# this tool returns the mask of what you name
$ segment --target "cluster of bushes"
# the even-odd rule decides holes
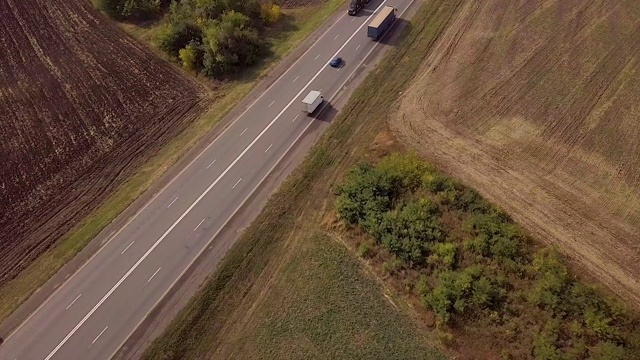
[[[485,333],[492,338],[508,338],[503,355],[508,358],[511,354],[532,356],[537,359],[580,359],[584,358],[623,359],[640,358],[640,323],[619,306],[605,299],[592,288],[583,284],[571,275],[555,249],[537,249],[523,231],[503,212],[487,202],[476,192],[440,175],[415,156],[392,154],[376,164],[362,163],[351,169],[336,190],[335,210],[344,223],[366,232],[382,250],[376,256],[386,256],[384,269],[393,269],[394,276],[407,277],[411,274],[419,274],[413,288],[423,304],[435,314],[438,326],[454,327],[459,326],[492,329],[493,333]],[[362,247],[359,252],[364,256],[376,253]]]
[[[165,18],[166,21],[156,39],[159,48],[182,63],[185,68],[195,71],[201,71],[208,77],[221,77],[231,74],[244,67],[255,64],[264,51],[266,44],[262,35],[266,27],[278,21],[281,14],[280,8],[277,4],[255,0],[183,0],[179,2],[172,2]]]
[[[142,20],[152,18],[160,14],[162,9],[166,8],[169,4],[169,0],[94,0],[96,7],[106,13],[111,17],[118,20]]]

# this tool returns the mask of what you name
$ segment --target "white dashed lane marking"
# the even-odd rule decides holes
[[[79,294],[66,308],[65,310],[67,310],[80,298],[81,294]]]

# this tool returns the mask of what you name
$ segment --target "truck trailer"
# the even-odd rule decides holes
[[[366,4],[368,4],[369,0],[351,0],[349,4],[348,11],[348,15],[353,16],[357,15],[358,12],[364,8]]]
[[[376,41],[381,37],[384,32],[393,22],[396,17],[396,8],[387,5],[381,9],[377,16],[369,23],[367,31],[367,36],[371,38]]]
[[[322,94],[318,91],[313,90],[302,100],[303,106],[303,110],[307,115],[311,115],[318,107],[322,103],[324,99]]]

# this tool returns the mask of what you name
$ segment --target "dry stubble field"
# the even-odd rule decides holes
[[[415,147],[445,171],[459,178],[508,211],[536,236],[550,243],[557,243],[565,253],[633,305],[640,306],[640,202],[640,104],[640,36],[640,2],[633,0],[608,1],[598,0],[490,0],[470,1],[441,39],[436,50],[427,57],[413,84],[399,103],[400,112],[391,125],[400,138]]]
[[[131,167],[156,150],[204,110],[205,89],[159,59],[149,50],[127,36],[93,8],[87,0],[31,1],[7,0],[0,2],[0,134],[0,259],[0,286],[14,277],[75,224],[97,206],[106,195],[125,179]]]

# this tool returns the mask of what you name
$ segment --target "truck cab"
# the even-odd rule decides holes
[[[351,0],[348,7],[348,14],[351,16],[355,16],[360,10],[364,8],[364,6],[370,1],[368,0]]]

